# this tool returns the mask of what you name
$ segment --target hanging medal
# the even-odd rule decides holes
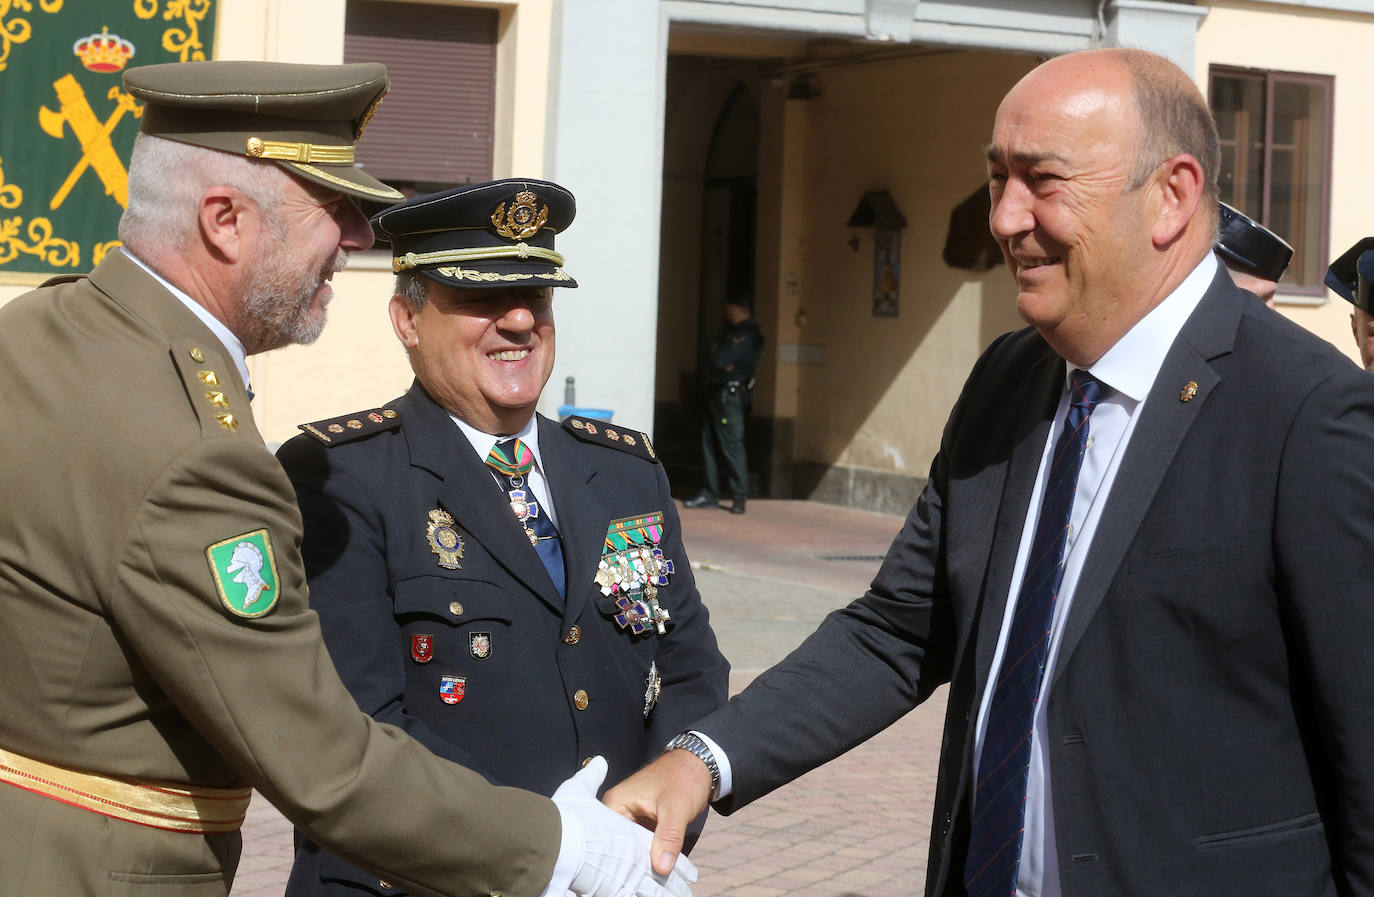
[[[497,443],[490,451],[485,463],[499,474],[509,485],[507,492],[511,508],[532,545],[537,545],[539,538],[528,521],[539,517],[539,507],[525,489],[525,475],[534,467],[533,451],[518,438],[507,444]]]
[[[524,488],[524,476],[510,476],[509,481],[510,487],[508,491],[508,495],[511,508],[532,545],[536,545],[539,540],[529,521],[539,516],[539,510],[537,502],[530,497]]]
[[[612,617],[620,627],[638,635],[653,631],[660,635],[666,634],[671,615],[658,601],[659,588],[668,584],[668,576],[674,572],[673,562],[665,557],[659,546],[662,536],[662,513],[655,513],[613,521],[609,526],[595,579],[603,595],[611,599],[614,606]]]

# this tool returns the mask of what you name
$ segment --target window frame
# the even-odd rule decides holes
[[[1209,108],[1218,76],[1261,80],[1263,84],[1263,158],[1260,187],[1260,204],[1257,219],[1268,228],[1270,220],[1272,196],[1274,107],[1276,85],[1282,83],[1321,86],[1325,93],[1325,150],[1322,167],[1319,221],[1320,227],[1318,258],[1319,272],[1324,272],[1330,256],[1332,179],[1334,148],[1335,76],[1301,72],[1219,64],[1209,64],[1207,93]],[[1302,286],[1287,280],[1280,281],[1276,298],[1286,303],[1319,305],[1326,301],[1326,289],[1319,276],[1317,285]],[[1254,215],[1254,210],[1241,210]],[[1289,234],[1279,235],[1289,240]],[[1295,251],[1301,251],[1295,243]]]

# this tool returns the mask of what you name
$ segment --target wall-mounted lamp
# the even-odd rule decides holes
[[[908,222],[887,190],[865,192],[846,225],[851,229],[874,228],[873,301],[873,315],[880,317],[897,317],[899,308],[901,232]],[[858,250],[859,239],[857,234],[852,234],[849,244],[854,250]]]

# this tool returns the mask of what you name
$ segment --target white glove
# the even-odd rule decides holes
[[[552,797],[561,817],[563,828],[562,844],[556,870],[572,870],[567,890],[582,897],[691,897],[690,884],[697,881],[697,869],[684,855],[679,856],[673,872],[666,877],[655,875],[650,864],[651,832],[626,819],[603,805],[596,796],[607,772],[607,762],[599,755],[556,790]]]

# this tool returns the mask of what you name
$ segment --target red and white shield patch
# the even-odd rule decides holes
[[[465,695],[465,677],[445,676],[441,678],[439,697],[444,703],[452,705],[461,702]]]
[[[412,639],[411,654],[414,661],[421,664],[430,662],[433,658],[433,636],[429,634],[413,634]]]

